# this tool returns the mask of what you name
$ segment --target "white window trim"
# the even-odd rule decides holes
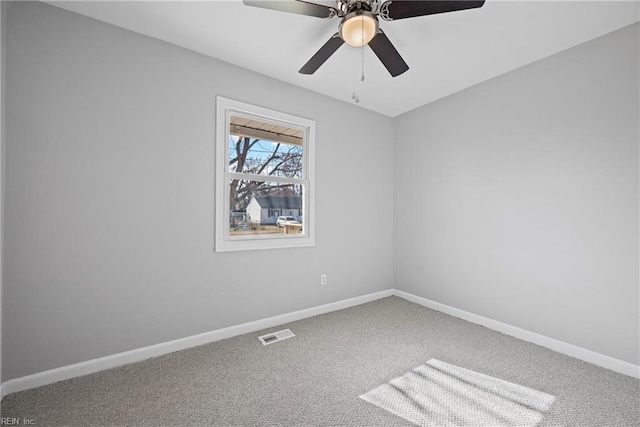
[[[283,248],[315,246],[315,121],[226,98],[218,96],[216,104],[216,143],[215,246],[215,251],[219,252]],[[239,175],[251,179],[251,175],[228,172],[228,164],[229,116],[233,113],[255,117],[261,120],[270,121],[297,128],[303,128],[305,135],[303,153],[303,178],[305,189],[303,199],[304,231],[302,235],[276,235],[238,236],[231,238],[229,232],[229,210],[228,183],[230,178]]]

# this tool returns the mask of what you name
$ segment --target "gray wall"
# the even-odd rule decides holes
[[[640,362],[638,243],[639,197],[639,27],[638,23],[446,98],[396,118],[394,159],[395,251],[394,274],[396,288],[470,312],[475,313],[636,364]],[[421,167],[411,167],[419,159]]]
[[[4,380],[165,341],[391,288],[393,284],[392,217],[392,119],[173,46],[44,4],[15,2],[8,8],[6,192],[3,344]],[[215,96],[219,95],[317,120],[316,168],[317,188],[316,247],[226,254],[213,252]],[[320,287],[319,274],[328,273],[329,285]]]
[[[3,285],[2,287],[3,256],[2,252],[3,248],[4,220],[4,163],[5,131],[5,120],[4,116],[5,106],[5,98],[4,94],[5,86],[5,43],[6,13],[5,14],[6,2],[0,2],[0,384],[1,386],[2,370],[2,303]]]

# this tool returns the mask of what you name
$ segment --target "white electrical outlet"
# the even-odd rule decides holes
[[[325,274],[321,274],[320,284],[322,285],[326,285],[327,283],[327,275]]]

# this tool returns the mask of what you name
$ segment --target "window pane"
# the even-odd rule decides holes
[[[303,186],[299,184],[285,184],[267,181],[231,180],[229,190],[230,204],[231,208],[229,228],[231,237],[258,235],[298,235],[303,233]]]
[[[303,150],[302,146],[253,138],[251,137],[231,135],[229,139],[228,151],[229,161],[229,171],[279,177],[302,178],[303,156]]]

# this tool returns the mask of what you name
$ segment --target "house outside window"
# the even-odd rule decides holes
[[[270,218],[277,218],[279,215],[280,217],[280,210],[278,209],[268,209],[268,214],[266,215]]]
[[[216,166],[216,228],[215,251],[225,251],[310,246],[314,244],[314,195],[313,164],[315,123],[310,120],[225,98],[217,97]],[[286,220],[277,220],[286,215]]]

